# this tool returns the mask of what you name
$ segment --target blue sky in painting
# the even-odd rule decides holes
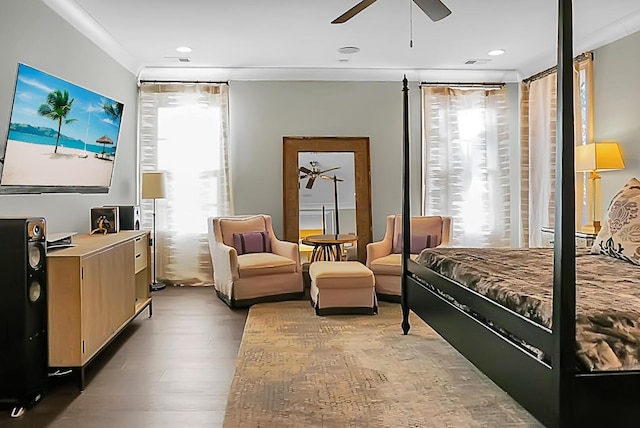
[[[74,99],[71,110],[66,119],[79,119],[71,123],[62,125],[61,134],[92,144],[99,138],[106,135],[116,144],[120,125],[120,120],[115,121],[106,114],[102,107],[105,102],[116,103],[116,101],[68,82],[23,64],[19,64],[14,101],[10,123],[15,124],[26,124],[37,127],[46,127],[57,131],[57,121],[38,115],[38,108],[47,101],[47,95],[54,90],[68,90],[70,99]]]

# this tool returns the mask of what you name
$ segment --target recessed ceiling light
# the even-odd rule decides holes
[[[340,47],[338,50],[339,53],[344,54],[354,54],[360,51],[360,48],[353,46],[343,46],[345,47]]]
[[[181,46],[181,47],[176,48],[176,51],[180,52],[185,53],[191,52],[193,50],[189,47],[185,46]]]
[[[501,49],[496,49],[488,52],[488,55],[493,56],[497,56],[501,55],[505,53],[505,50]]]

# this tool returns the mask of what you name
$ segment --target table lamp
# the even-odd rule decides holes
[[[152,172],[144,172],[142,176],[142,199],[153,199],[153,236],[152,240],[153,254],[153,280],[151,286],[151,291],[157,291],[165,288],[165,284],[156,282],[156,200],[166,198],[166,185],[164,172],[158,171],[154,171]]]
[[[600,176],[598,172],[624,169],[624,164],[621,151],[619,145],[615,142],[596,142],[589,144],[576,146],[575,152],[576,162],[576,172],[588,172],[591,183],[591,194],[590,194],[593,218],[591,225],[585,225],[585,229],[597,233],[600,229],[600,222],[597,218],[597,204],[599,193],[599,182]]]

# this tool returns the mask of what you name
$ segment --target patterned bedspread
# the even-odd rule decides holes
[[[577,358],[579,367],[588,370],[613,370],[640,369],[640,266],[606,256],[589,254],[589,249],[578,249],[576,255],[576,268],[577,276],[576,301]],[[544,326],[551,327],[552,315],[553,248],[514,249],[498,248],[439,248],[424,250],[415,261],[449,278],[494,300],[516,312]]]

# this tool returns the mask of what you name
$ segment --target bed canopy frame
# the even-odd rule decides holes
[[[403,81],[403,190],[402,211],[403,215],[402,288],[401,301],[403,317],[402,328],[405,335],[409,332],[409,310],[413,311],[470,361],[546,426],[557,427],[606,425],[611,426],[632,421],[638,422],[638,395],[636,387],[640,385],[640,370],[619,371],[579,372],[576,367],[576,340],[575,201],[574,140],[572,0],[558,0],[557,101],[556,196],[552,330],[539,325],[487,298],[411,260],[409,256],[410,240],[410,199],[408,85],[406,76]],[[477,314],[544,352],[551,360],[544,362],[514,343],[478,318],[464,311],[442,295],[451,297]]]

